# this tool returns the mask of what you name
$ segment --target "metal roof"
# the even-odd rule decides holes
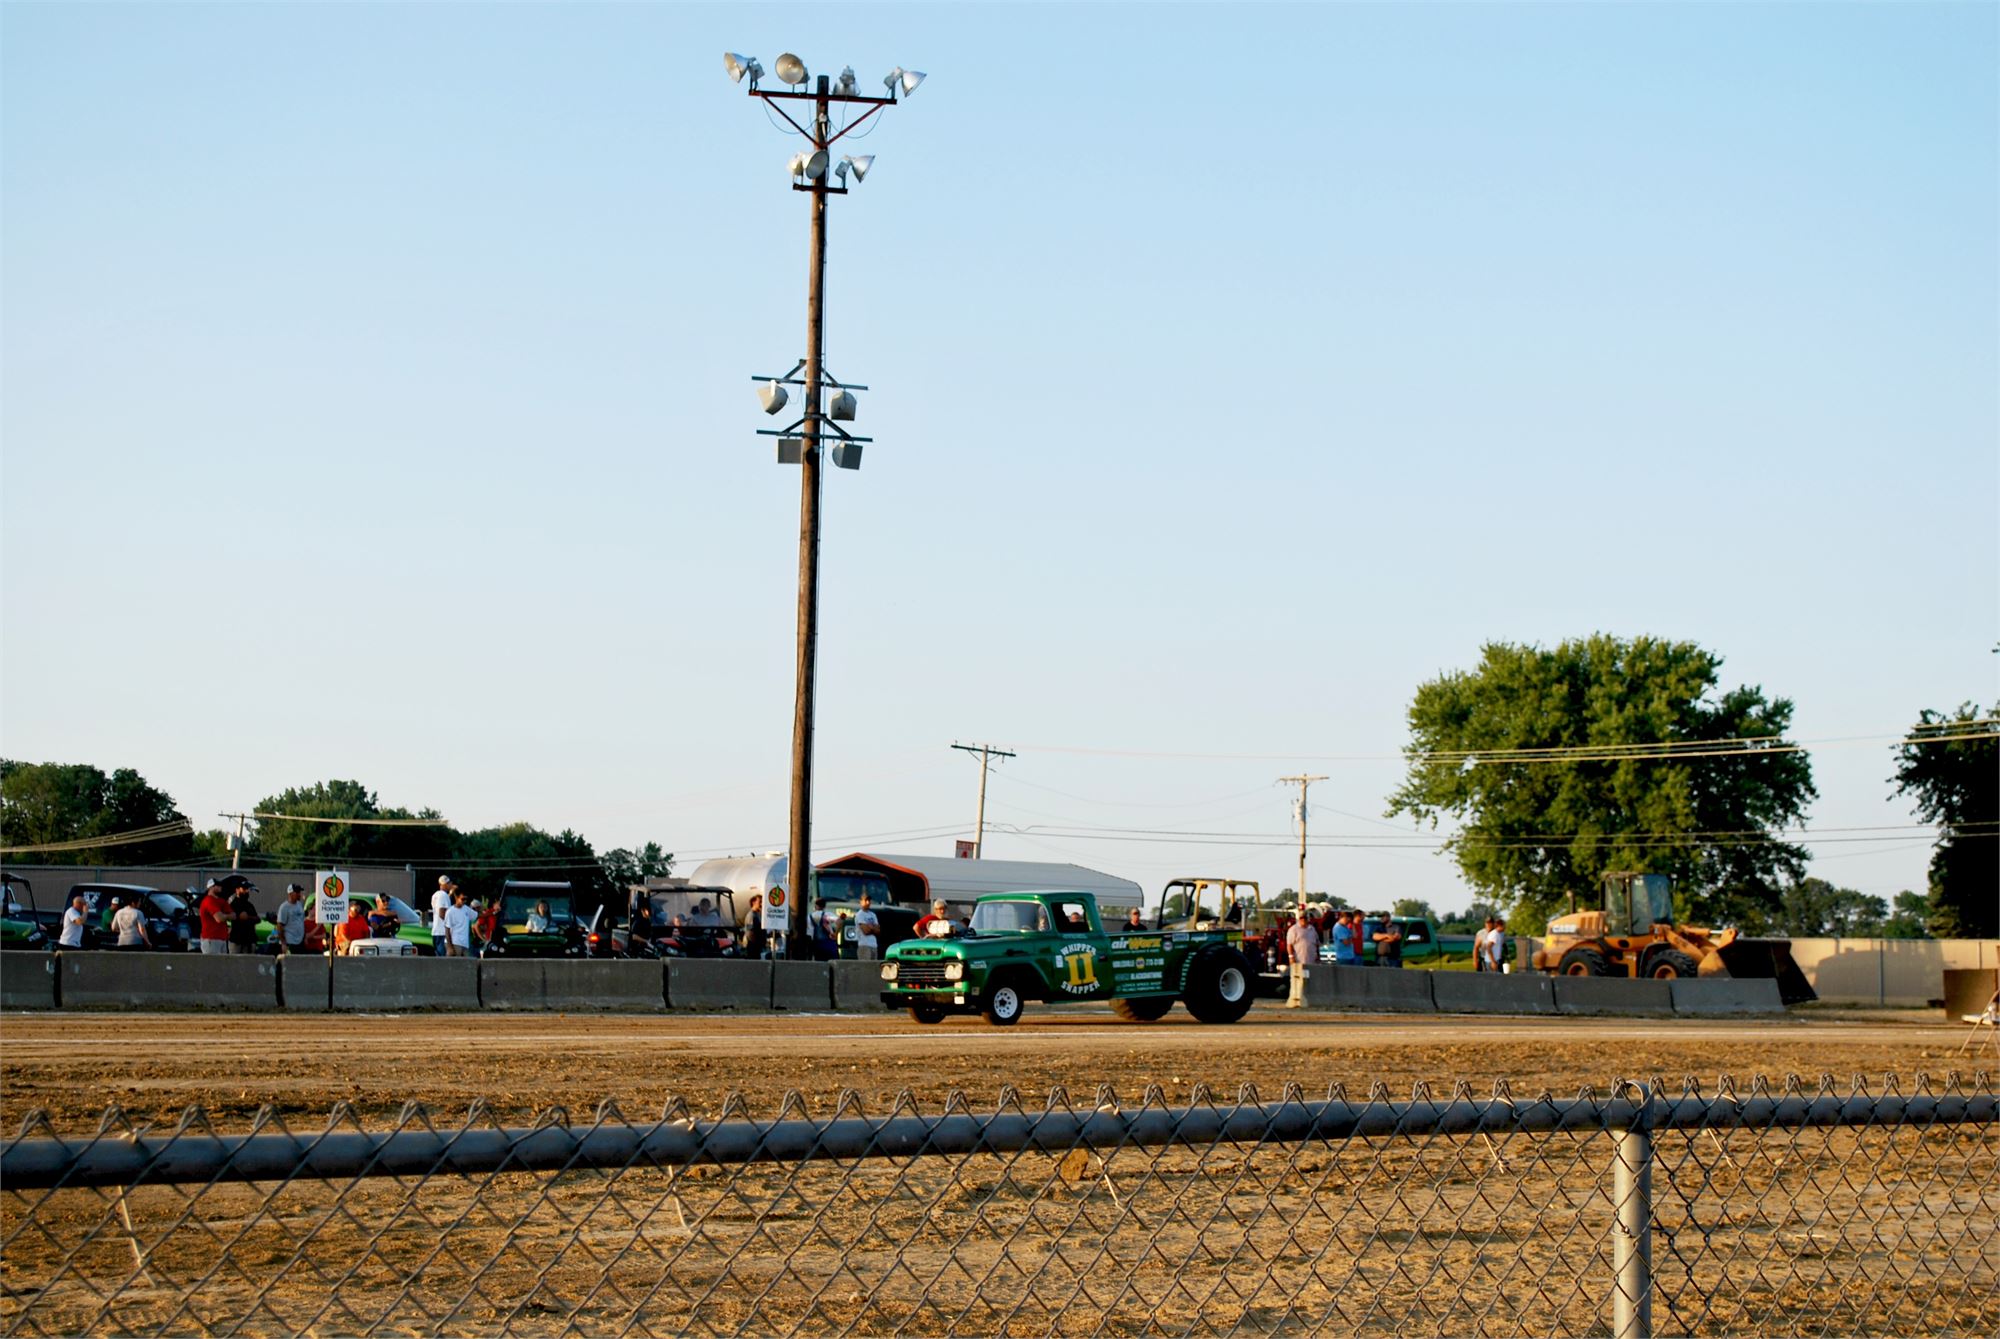
[[[1119,905],[1139,905],[1144,892],[1136,882],[1070,863],[974,859],[858,852],[819,864],[822,869],[841,868],[860,860],[872,861],[920,875],[929,884],[931,896],[965,902],[985,893],[1043,890],[1086,891]]]

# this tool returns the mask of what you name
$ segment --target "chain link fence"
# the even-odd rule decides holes
[[[309,1133],[265,1112],[247,1131],[223,1132],[192,1108],[172,1128],[142,1126],[112,1108],[94,1132],[60,1132],[34,1114],[0,1152],[0,1328],[7,1334],[1037,1335],[1608,1334],[1991,1335],[2000,1331],[2000,1097],[1986,1073],[1909,1083],[1622,1083],[1569,1098],[1417,1088],[1408,1101],[1287,1090],[1273,1103],[1248,1088],[1171,1107],[1157,1089],[1130,1105],[1105,1088],[1083,1102],[1060,1090],[1031,1105],[1010,1089],[980,1112],[958,1095],[930,1112],[905,1095],[877,1115],[843,1092],[817,1117],[798,1095],[761,1120],[734,1099],[706,1120],[674,1102],[655,1120],[634,1121],[606,1101],[585,1121],[551,1109],[529,1127],[505,1128],[483,1107],[445,1125],[415,1104],[374,1132],[343,1106]]]

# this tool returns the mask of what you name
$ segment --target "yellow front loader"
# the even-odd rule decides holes
[[[1782,1000],[1789,1005],[1818,998],[1793,959],[1788,939],[1744,938],[1734,929],[1715,931],[1675,923],[1669,875],[1622,872],[1605,875],[1603,908],[1569,912],[1549,923],[1543,947],[1532,956],[1535,969],[1558,974],[1663,979],[1702,977],[1775,978]]]

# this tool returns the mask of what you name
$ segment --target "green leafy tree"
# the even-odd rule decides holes
[[[114,836],[187,821],[170,796],[150,785],[136,770],[121,768],[107,774],[95,766],[82,764],[30,763],[0,759],[0,829],[7,847],[31,847]],[[191,835],[186,832],[141,842],[22,853],[35,863],[72,864],[165,864],[189,861],[195,850]]]
[[[1435,922],[1438,918],[1427,900],[1405,898],[1395,900],[1392,906],[1392,914],[1397,917],[1420,918]]]
[[[1910,939],[1931,937],[1931,924],[1936,918],[1935,907],[1929,894],[1905,890],[1895,895],[1892,912],[1884,921],[1880,932],[1883,937]]]
[[[1777,830],[1801,820],[1814,792],[1807,756],[1782,747],[1793,704],[1754,687],[1719,688],[1720,658],[1694,644],[1642,637],[1629,641],[1601,634],[1549,648],[1488,643],[1477,670],[1452,672],[1420,686],[1409,710],[1408,773],[1387,809],[1434,825],[1449,815],[1459,826],[1445,846],[1475,890],[1510,905],[1513,916],[1537,921],[1568,904],[1595,905],[1602,874],[1626,869],[1671,874],[1690,918],[1735,922],[1745,910],[1776,910],[1784,883],[1803,877],[1806,852],[1778,838]],[[1705,749],[1696,746],[1737,740],[1764,742]]]
[[[307,867],[336,862],[347,864],[420,864],[449,858],[454,852],[454,835],[447,825],[385,826],[325,820],[356,819],[414,820],[439,818],[438,812],[380,805],[377,794],[356,780],[331,780],[289,789],[258,801],[257,814],[288,816],[257,819],[251,845],[258,861],[266,865]]]
[[[1451,914],[1438,923],[1439,933],[1452,934],[1476,933],[1484,928],[1487,918],[1504,914],[1499,906],[1491,901],[1475,900],[1464,912]]]
[[[586,916],[600,903],[617,896],[612,905],[622,904],[622,896],[606,876],[589,842],[570,830],[553,835],[524,821],[460,834],[454,844],[453,862],[445,867],[467,891],[480,898],[496,896],[507,877],[523,880],[569,882],[578,915]]]
[[[670,874],[674,858],[672,854],[665,852],[659,842],[647,842],[636,852],[627,848],[617,848],[607,852],[599,860],[606,880],[612,888],[622,890],[651,877],[662,877]]]
[[[2000,704],[1989,714],[1967,702],[1950,715],[1926,709],[1897,750],[1896,793],[1914,798],[1922,819],[1940,827],[1929,869],[1933,932],[1977,938],[2000,937],[2000,719]]]
[[[1771,920],[1771,927],[1785,934],[1803,937],[1827,936],[1846,937],[1879,935],[1890,910],[1885,900],[1848,888],[1838,887],[1821,878],[1811,877],[1796,882],[1784,889],[1777,913]]]

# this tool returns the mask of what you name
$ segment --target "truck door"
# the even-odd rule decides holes
[[[1058,943],[1052,973],[1053,985],[1062,998],[1087,999],[1110,997],[1114,971],[1106,955],[1106,944],[1092,899],[1055,897],[1048,900]]]

